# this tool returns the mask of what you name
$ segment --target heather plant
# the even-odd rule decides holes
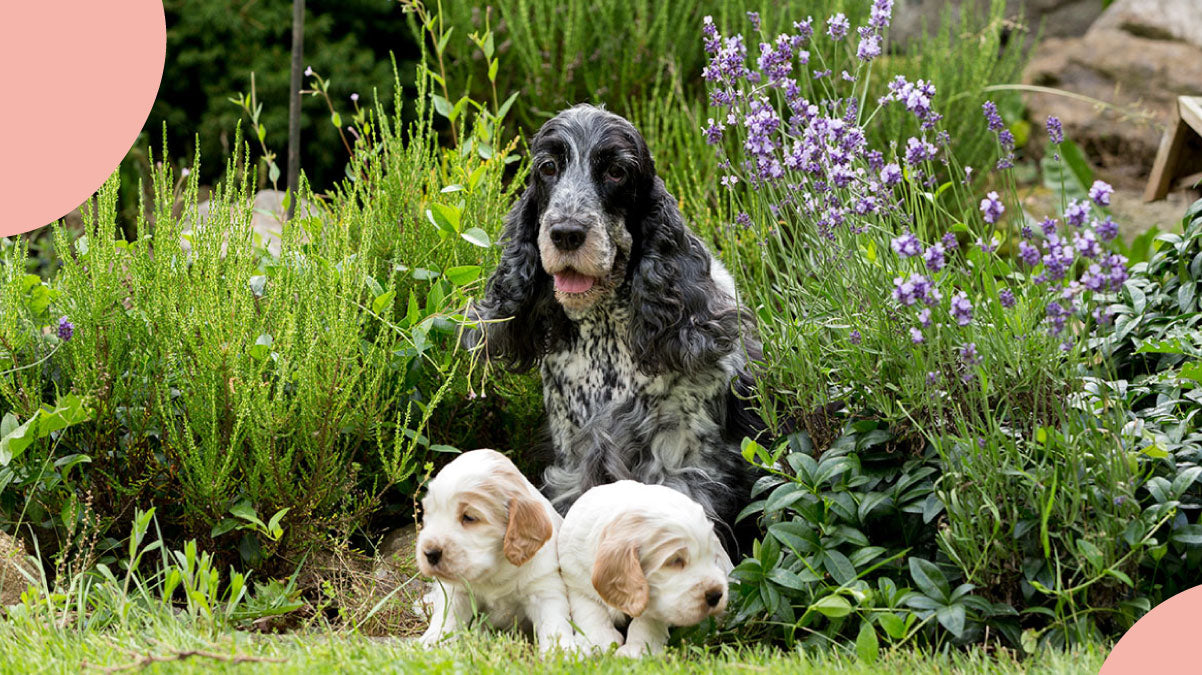
[[[902,456],[932,446],[941,467],[934,494],[946,511],[935,561],[911,559],[914,583],[931,582],[945,606],[914,598],[910,609],[929,613],[957,640],[966,636],[966,609],[948,610],[946,604],[970,591],[983,594],[984,604],[969,604],[981,621],[996,611],[992,602],[1044,610],[1052,619],[1027,639],[1066,640],[1132,620],[1141,606],[1119,601],[1165,512],[1141,513],[1130,499],[1135,489],[1134,458],[1106,441],[1123,424],[1113,405],[1086,405],[1082,377],[1097,361],[1088,337],[1111,324],[1109,304],[1130,276],[1125,259],[1110,249],[1118,229],[1106,211],[1111,188],[1098,180],[1083,199],[1064,199],[1060,218],[1031,223],[1017,206],[1012,171],[1017,140],[992,101],[984,102],[975,118],[992,139],[995,160],[984,166],[961,165],[939,104],[941,93],[929,80],[895,76],[878,97],[870,89],[891,16],[892,0],[876,0],[860,26],[841,13],[796,21],[791,32],[769,35],[751,17],[752,36],[721,34],[712,19],[702,25],[711,110],[703,134],[716,151],[729,214],[722,238],[747,303],[756,312],[766,352],[758,400],[764,417],[779,433],[803,427],[823,451],[838,434],[840,415],[885,421]],[[871,129],[889,108],[910,115],[914,132],[882,146],[873,146]],[[783,460],[796,471],[788,445],[751,452],[767,468]],[[826,615],[825,633],[855,631],[839,616]],[[833,594],[849,593],[865,580],[844,574]],[[796,503],[784,504],[794,523],[812,520]],[[881,565],[883,558],[860,556],[856,569]],[[927,564],[944,571],[945,583],[934,583]],[[1018,241],[1014,256],[1000,256],[999,246]],[[791,546],[769,528],[766,541]],[[1144,523],[1138,531],[1125,531],[1133,517]]]
[[[296,565],[305,549],[358,533],[385,500],[410,506],[424,460],[454,449],[427,434],[442,401],[465,395],[467,364],[454,347],[459,308],[474,294],[514,188],[503,180],[512,143],[493,134],[496,109],[459,120],[464,137],[496,143],[497,152],[486,157],[475,148],[440,149],[428,100],[427,78],[422,78],[414,98],[416,123],[403,122],[399,84],[391,114],[380,104],[354,119],[350,177],[323,200],[302,185],[297,217],[285,224],[278,256],[263,248],[250,227],[256,173],[241,139],[202,221],[197,212],[198,171],[177,179],[169,164],[156,167],[134,239],[123,238],[115,225],[118,176],[111,178],[85,210],[86,233],[78,238],[55,226],[56,248],[71,253],[50,281],[25,274],[22,241],[5,242],[6,264],[0,266],[0,420],[5,451],[0,455],[0,515],[6,527],[31,527],[48,555],[70,548],[79,531],[95,532],[103,549],[135,505],[153,503],[172,543],[191,537],[250,564]],[[84,513],[97,521],[82,528]]]

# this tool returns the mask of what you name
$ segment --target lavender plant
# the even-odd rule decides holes
[[[938,92],[930,82],[895,77],[882,98],[868,99],[873,63],[883,52],[893,1],[875,0],[868,23],[853,30],[843,15],[795,22],[793,33],[759,37],[758,51],[741,35],[721,36],[710,20],[703,24],[705,48],[712,58],[705,72],[713,114],[703,132],[720,157],[733,223],[727,230],[731,252],[745,251],[748,240],[758,243],[759,255],[740,255],[737,264],[770,346],[769,390],[799,392],[790,403],[803,411],[852,395],[890,418],[907,418],[922,426],[973,403],[985,419],[994,399],[1020,391],[1045,398],[1066,384],[1041,365],[1081,358],[1081,335],[1107,320],[1098,302],[1127,279],[1126,259],[1106,249],[1118,230],[1104,210],[1111,188],[1098,181],[1091,192],[1092,202],[1067,202],[1062,217],[1031,226],[1015,202],[1012,175],[1014,139],[990,101],[985,104],[983,123],[995,132],[1001,158],[988,181],[996,187],[979,199],[972,192],[974,167],[961,166],[948,148],[952,142],[937,108]],[[920,132],[884,147],[870,147],[865,130],[889,106],[904,107],[919,123]],[[821,372],[812,357],[815,344],[834,350],[841,372]],[[765,414],[779,425],[783,411],[765,397]],[[1017,234],[1019,261],[1000,255]],[[897,383],[897,388],[870,384],[881,381]]]
[[[888,425],[893,451],[914,456],[933,447],[939,472],[931,502],[914,506],[928,524],[946,507],[938,535],[938,562],[909,558],[909,577],[921,592],[873,593],[864,575],[904,556],[905,542],[867,542],[849,552],[855,566],[833,586],[812,568],[815,559],[794,547],[798,529],[824,536],[834,525],[815,525],[814,515],[838,514],[839,526],[861,527],[880,498],[864,492],[840,497],[821,484],[812,490],[823,510],[793,496],[805,490],[803,478],[772,467],[809,465],[787,445],[747,453],[773,473],[777,488],[748,512],[763,513],[768,532],[755,559],[740,566],[745,615],[757,608],[814,632],[816,616],[831,618],[821,635],[848,634],[845,616],[855,611],[869,632],[877,622],[893,640],[907,641],[936,623],[962,641],[1013,606],[1035,607],[1053,618],[1034,637],[1061,641],[1088,634],[1100,623],[1123,624],[1139,610],[1115,600],[1149,545],[1156,522],[1145,522],[1137,535],[1123,537],[1132,518],[1160,519],[1164,514],[1141,514],[1128,500],[1137,485],[1134,457],[1110,443],[1122,422],[1113,402],[1082,407],[1083,373],[1100,364],[1087,338],[1110,324],[1109,304],[1128,279],[1127,260],[1112,250],[1118,229],[1107,210],[1111,188],[1098,180],[1081,200],[1062,196],[1060,217],[1036,222],[1022,211],[1015,190],[1016,141],[993,102],[983,104],[979,123],[992,133],[998,159],[987,167],[962,165],[938,103],[947,95],[926,79],[897,76],[881,96],[871,96],[874,65],[885,51],[894,0],[874,0],[865,23],[854,27],[844,14],[796,21],[791,32],[768,36],[750,15],[752,36],[721,34],[709,18],[702,25],[711,116],[702,131],[719,158],[728,217],[722,240],[749,306],[755,309],[766,352],[758,400],[764,417],[779,433],[804,428],[818,457],[848,419]],[[915,132],[874,147],[872,127],[892,108],[912,116]],[[923,619],[912,629],[891,631],[878,619],[885,594]],[[795,612],[766,606],[770,597],[803,602]],[[789,575],[809,576],[802,595],[788,593]]]

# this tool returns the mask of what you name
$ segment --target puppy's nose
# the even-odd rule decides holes
[[[550,237],[557,249],[564,252],[569,252],[578,249],[584,243],[587,233],[587,227],[578,223],[566,222],[551,226]]]
[[[440,561],[442,554],[442,549],[429,549],[423,552],[428,562],[432,566],[436,566]]]
[[[709,607],[716,607],[722,599],[724,592],[720,589],[712,589],[706,592],[705,598]]]

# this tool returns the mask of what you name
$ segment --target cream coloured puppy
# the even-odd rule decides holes
[[[626,480],[591,488],[574,503],[563,522],[558,545],[561,569],[579,642],[601,650],[616,642],[619,654],[634,657],[661,652],[667,641],[669,626],[690,626],[725,610],[728,595],[727,576],[733,567],[701,505],[687,496],[668,487]],[[625,640],[615,626],[630,621]]]
[[[423,524],[414,551],[420,571],[437,582],[425,599],[432,608],[430,625],[420,642],[431,646],[452,632],[466,627],[476,613],[486,614],[493,627],[504,628],[529,622],[542,652],[558,645],[565,648],[575,647],[565,589],[559,573],[556,539],[562,520],[550,504],[504,455],[486,448],[464,453],[445,466],[431,482],[423,503]]]

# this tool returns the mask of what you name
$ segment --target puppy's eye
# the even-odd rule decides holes
[[[687,565],[687,563],[683,556],[678,555],[673,558],[668,562],[666,566],[670,568],[680,569],[684,569]]]
[[[625,170],[621,167],[617,165],[610,165],[605,173],[606,180],[612,183],[619,184],[625,180],[627,175]]]
[[[475,523],[478,519],[474,517],[467,513],[464,513],[461,517],[461,523],[466,525],[467,524]]]
[[[539,164],[538,169],[541,175],[548,178],[556,176],[558,172],[558,167],[554,160],[546,160]]]

